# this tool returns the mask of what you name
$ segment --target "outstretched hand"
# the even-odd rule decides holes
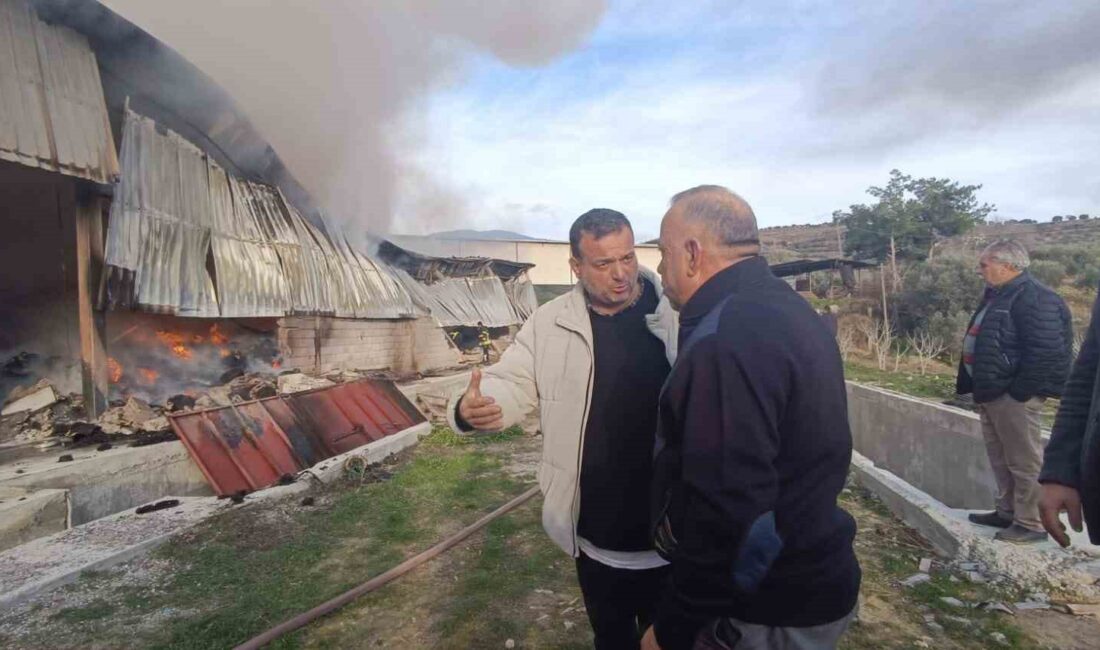
[[[458,407],[459,413],[464,421],[478,430],[490,431],[499,429],[503,427],[503,415],[502,410],[492,397],[482,395],[481,388],[482,370],[474,369],[467,389],[460,401]]]

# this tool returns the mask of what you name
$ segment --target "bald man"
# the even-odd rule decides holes
[[[747,202],[720,186],[700,186],[675,195],[661,225],[659,269],[666,295],[680,312],[679,355],[660,396],[653,494],[656,548],[671,562],[671,578],[666,584],[654,623],[643,639],[643,649],[723,648],[795,650],[833,648],[848,625],[856,604],[862,574],[853,550],[855,521],[836,504],[847,474],[852,449],[842,364],[835,340],[809,304],[771,272],[760,252],[755,216]]]

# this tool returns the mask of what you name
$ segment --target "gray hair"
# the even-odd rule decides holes
[[[726,246],[760,245],[756,219],[751,207],[743,198],[725,187],[714,185],[701,185],[675,194],[670,201],[670,208],[678,208],[686,219],[704,223],[717,241]]]
[[[987,259],[1008,265],[1022,271],[1030,267],[1030,258],[1028,252],[1024,246],[1013,240],[1000,240],[989,245],[981,252],[980,259]]]

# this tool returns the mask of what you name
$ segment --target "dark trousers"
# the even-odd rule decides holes
[[[638,650],[642,633],[652,624],[668,567],[645,570],[633,570],[612,568],[588,557],[582,553],[576,561],[578,577],[587,613],[595,635],[595,650]]]

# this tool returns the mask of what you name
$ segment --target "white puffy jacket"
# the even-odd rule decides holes
[[[572,291],[538,308],[520,330],[513,345],[508,348],[498,363],[485,369],[481,385],[483,395],[493,397],[502,409],[505,428],[518,423],[537,406],[544,440],[538,480],[544,499],[542,520],[546,532],[559,547],[574,557],[578,555],[576,528],[579,514],[581,453],[593,384],[593,338],[587,304],[579,282]],[[675,360],[679,317],[663,294],[659,276],[642,267],[639,273],[653,284],[661,297],[657,310],[646,318],[649,329],[664,344],[670,365]],[[447,412],[451,427],[459,432],[454,417],[455,407],[464,392],[463,388],[452,396]]]

